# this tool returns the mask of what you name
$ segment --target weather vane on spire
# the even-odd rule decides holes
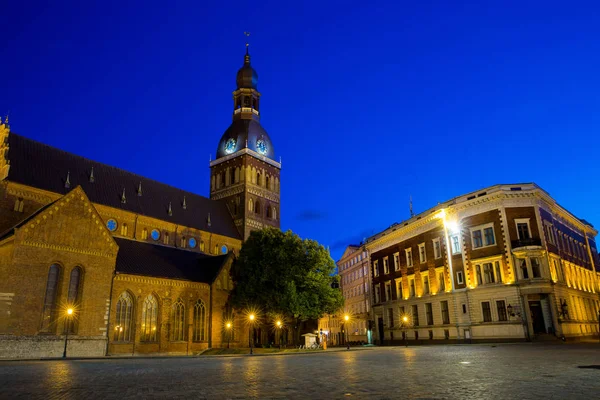
[[[244,34],[247,38],[246,41],[246,47],[249,47],[249,37],[251,33],[247,31],[245,31]]]

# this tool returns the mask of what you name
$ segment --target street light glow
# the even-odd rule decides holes
[[[249,317],[250,321],[253,321],[255,319],[255,315],[254,314],[250,314]]]
[[[278,320],[277,319],[276,324],[279,328],[280,327],[282,323],[280,322],[282,321]]]
[[[67,314],[70,315],[74,314],[73,313],[73,309],[72,308],[68,308],[67,310]]]
[[[350,315],[345,315],[344,317],[345,321],[348,321],[350,317],[348,316]]]
[[[231,324],[232,323],[228,322],[227,321],[226,326],[228,329],[231,328]]]
[[[403,319],[404,322],[408,322],[408,317],[406,316],[404,316]]]

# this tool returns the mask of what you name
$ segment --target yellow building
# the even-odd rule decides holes
[[[7,121],[0,121],[0,317],[0,357],[54,357],[62,355],[65,336],[68,332],[68,354],[72,356],[101,356],[107,354],[170,353],[189,354],[230,342],[232,346],[248,346],[248,332],[226,303],[232,283],[228,272],[235,254],[252,230],[268,226],[279,227],[279,165],[269,136],[259,123],[259,94],[256,75],[247,52],[237,75],[237,87],[234,93],[233,122],[220,139],[215,160],[211,162],[210,199],[147,178],[62,151],[11,132]],[[231,329],[226,328],[226,321],[232,321]],[[75,311],[70,315],[65,311],[70,308]]]

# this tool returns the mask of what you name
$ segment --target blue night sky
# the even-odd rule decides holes
[[[51,2],[7,1],[2,3],[0,86],[0,114],[10,110],[12,131],[74,153],[208,196],[210,154],[214,158],[218,141],[230,123],[236,70],[242,65],[246,30],[252,32],[250,50],[262,95],[261,122],[272,138],[277,156],[282,156],[282,227],[329,245],[336,260],[348,242],[355,242],[409,217],[409,195],[417,213],[455,196],[499,183],[536,182],[571,212],[600,228],[598,150],[600,146],[600,7],[597,2],[506,1],[488,2],[332,2],[238,1],[143,2],[125,7],[118,2]]]

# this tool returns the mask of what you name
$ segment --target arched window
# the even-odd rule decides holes
[[[253,212],[254,210],[254,205],[253,200],[251,197],[248,202],[248,207],[249,211]]]
[[[114,340],[117,341],[127,342],[131,340],[131,323],[133,319],[133,300],[131,296],[128,292],[123,292],[118,299],[116,306],[116,312],[115,327]]]
[[[17,198],[15,202],[14,209],[14,211],[21,212],[23,212],[24,202],[25,201],[21,198]]]
[[[265,179],[266,179],[266,181],[265,185],[267,189],[270,189],[270,177],[267,175]]]
[[[257,172],[256,180],[256,184],[260,186],[261,186],[261,176],[260,172]]]
[[[260,203],[258,200],[255,202],[254,211],[256,214],[260,214],[261,212]]]
[[[146,228],[145,227],[142,231],[142,240],[147,240],[148,236],[148,232]]]
[[[169,244],[169,234],[167,233],[165,233],[163,238],[164,240],[164,244]]]
[[[212,175],[211,180],[211,189],[214,190],[215,190],[215,175]]]
[[[183,301],[179,298],[172,306],[172,312],[171,335],[171,341],[185,341],[185,307]]]
[[[186,243],[186,239],[187,238],[183,237],[181,239],[181,247],[184,248],[186,247],[187,241]]]
[[[204,252],[205,250],[205,243],[202,241],[200,241],[200,251]]]
[[[54,323],[56,303],[58,284],[60,276],[60,267],[55,264],[51,265],[49,270],[45,294],[41,328],[41,332],[51,332]]]
[[[80,267],[75,267],[71,272],[70,277],[68,293],[67,300],[67,306],[74,308],[75,314],[70,317],[65,319],[65,325],[64,330],[72,334],[75,334],[77,330],[77,322],[80,308],[79,305],[80,297],[81,289],[80,291],[82,270]]]
[[[272,207],[272,217],[275,221],[277,218],[277,209],[274,207]]]
[[[267,206],[266,209],[266,214],[267,218],[271,218],[271,214],[272,210],[271,207]]]
[[[202,300],[198,300],[195,305],[194,308],[193,333],[193,341],[197,342],[200,341],[206,341],[207,339],[206,309],[204,304]]]
[[[140,341],[151,342],[157,341],[157,325],[158,307],[158,303],[156,297],[152,295],[150,295],[145,299],[142,310],[141,333]]]
[[[214,254],[217,255],[219,254],[219,246],[217,243],[214,247]]]
[[[235,172],[233,168],[230,168],[229,171],[229,184],[234,184],[235,180]]]
[[[221,181],[221,185],[219,186],[224,187],[226,183],[226,177],[225,172],[224,170],[222,174],[220,174]]]
[[[240,178],[240,168],[238,167],[235,168],[234,182],[237,183],[239,182]]]
[[[128,228],[127,229],[127,224],[125,223],[123,223],[121,227],[121,235],[123,236],[127,236]]]

